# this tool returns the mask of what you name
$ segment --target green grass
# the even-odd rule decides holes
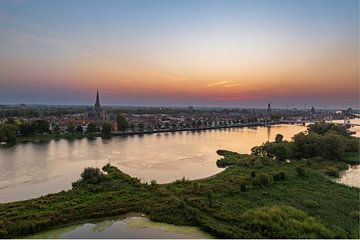
[[[147,214],[151,220],[170,224],[196,226],[215,237],[222,238],[359,238],[359,193],[359,189],[335,183],[326,174],[330,167],[333,171],[341,171],[347,168],[347,163],[314,159],[294,161],[287,163],[230,152],[222,151],[227,169],[211,178],[192,181],[185,180],[167,184],[142,184],[138,179],[132,178],[111,166],[103,167],[107,174],[100,183],[80,185],[74,189],[31,200],[0,204],[0,237],[5,238],[15,237],[50,229],[87,219],[118,215],[133,212],[141,212]],[[295,168],[301,168],[304,174],[300,175]],[[282,178],[274,177],[281,172]]]

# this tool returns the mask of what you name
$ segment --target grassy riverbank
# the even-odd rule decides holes
[[[338,184],[332,181],[327,174],[330,169],[337,172],[347,168],[347,164],[337,161],[322,161],[301,160],[289,162],[270,161],[266,158],[262,158],[225,151],[220,151],[229,167],[221,173],[212,178],[194,181],[180,180],[170,184],[143,184],[109,165],[102,168],[107,174],[90,181],[82,180],[75,184],[73,190],[52,194],[36,199],[4,204],[0,204],[0,237],[16,237],[91,218],[120,215],[131,212],[142,212],[148,215],[151,220],[172,224],[197,226],[216,237],[237,238],[310,238],[359,238],[359,189]]]

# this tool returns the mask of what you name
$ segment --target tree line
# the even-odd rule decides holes
[[[342,160],[346,152],[359,152],[360,145],[359,144],[359,138],[352,137],[344,126],[338,124],[321,122],[308,125],[307,132],[302,132],[294,136],[291,141],[283,141],[283,136],[280,134],[276,135],[275,142],[267,142],[259,146],[252,148],[252,155],[264,157],[267,156],[282,161],[289,159],[306,159],[319,157],[324,159],[335,160]]]

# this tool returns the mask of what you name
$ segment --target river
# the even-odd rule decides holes
[[[114,137],[107,139],[97,138],[93,140],[88,139],[68,140],[52,140],[48,142],[20,143],[10,148],[0,149],[0,202],[7,202],[33,198],[71,188],[71,183],[77,180],[85,167],[101,167],[109,163],[117,167],[124,172],[145,181],[155,180],[159,183],[167,183],[183,177],[190,179],[197,179],[207,177],[222,171],[215,163],[218,157],[215,150],[224,149],[245,153],[249,153],[252,147],[259,145],[268,140],[272,141],[279,132],[289,141],[294,134],[305,130],[305,126],[293,125],[276,125],[271,127],[237,128],[221,129],[190,132],[160,133],[156,134]]]

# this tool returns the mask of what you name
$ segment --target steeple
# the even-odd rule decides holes
[[[95,111],[97,112],[101,111],[101,105],[100,104],[99,93],[97,89],[96,101],[94,107],[95,107]]]

